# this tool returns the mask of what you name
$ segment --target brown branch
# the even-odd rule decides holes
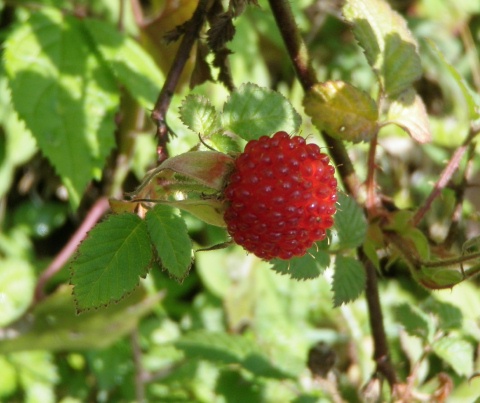
[[[466,190],[468,186],[468,178],[471,171],[473,167],[473,158],[475,155],[475,143],[470,143],[467,155],[467,163],[463,175],[461,182],[455,189],[455,194],[456,202],[454,210],[452,215],[452,219],[449,230],[442,245],[446,248],[450,248],[458,238],[458,231],[460,223],[462,216],[464,199]]]
[[[61,270],[71,257],[73,255],[81,241],[85,238],[88,232],[100,219],[109,209],[109,203],[107,197],[102,197],[96,201],[88,213],[81,225],[47,268],[41,274],[37,282],[34,293],[34,304],[39,302],[45,298],[44,290],[45,286],[50,279]]]
[[[269,0],[270,6],[283,39],[298,78],[305,92],[309,91],[318,81],[314,70],[310,62],[308,52],[297,26],[288,0]],[[356,175],[354,168],[343,143],[338,140],[333,138],[322,132],[322,136],[337,167],[341,179],[348,193],[357,199],[359,186],[359,181]]]
[[[361,248],[358,248],[358,255],[364,266],[366,274],[366,287],[365,291],[369,314],[369,321],[374,343],[374,350],[373,357],[377,366],[377,372],[383,375],[393,391],[397,384],[397,378],[395,369],[391,362],[387,340],[384,326],[383,315],[380,302],[376,269],[369,259],[366,257]]]
[[[158,159],[159,163],[167,158],[166,143],[168,142],[169,130],[166,120],[166,116],[174,93],[186,63],[190,56],[191,51],[195,43],[206,20],[207,12],[208,0],[200,0],[196,9],[191,19],[185,26],[185,31],[174,60],[155,105],[154,109],[151,114],[151,117],[157,126],[158,145],[157,149]]]
[[[439,196],[441,192],[447,185],[458,168],[462,159],[469,148],[469,144],[473,141],[474,137],[478,134],[478,131],[471,129],[467,137],[464,142],[455,152],[440,176],[432,191],[425,202],[417,211],[412,220],[413,226],[417,226],[431,207],[434,200]]]

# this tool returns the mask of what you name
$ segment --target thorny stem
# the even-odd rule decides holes
[[[471,129],[463,144],[456,150],[441,174],[439,179],[425,202],[416,213],[412,220],[413,226],[417,226],[431,207],[434,200],[439,196],[441,192],[447,185],[458,168],[463,157],[469,148],[471,142],[478,133],[476,130]]]
[[[376,270],[372,263],[365,256],[359,248],[358,254],[364,264],[367,279],[366,284],[366,294],[370,317],[370,324],[375,347],[374,356],[377,365],[377,369],[387,380],[393,390],[397,382],[395,370],[389,358],[389,350],[385,332],[379,296]],[[288,0],[269,0],[269,3],[283,38],[297,75],[306,93],[318,82],[314,71],[310,63],[306,47],[295,22]],[[359,182],[354,170],[352,163],[342,142],[322,133],[324,139],[330,149],[331,154],[346,189],[353,197],[358,198]]]
[[[166,121],[166,116],[175,90],[186,63],[190,56],[191,51],[198,37],[206,19],[207,12],[208,0],[200,0],[196,9],[190,21],[185,27],[185,31],[174,60],[155,105],[154,109],[151,114],[151,117],[157,126],[158,146],[157,148],[158,162],[161,162],[167,158],[166,143],[168,142],[169,130]]]
[[[74,253],[80,243],[86,236],[89,230],[96,224],[109,208],[108,198],[104,197],[97,200],[88,213],[83,222],[65,246],[50,264],[47,269],[43,271],[39,278],[35,288],[34,297],[34,304],[39,302],[45,298],[44,289],[46,284],[54,275],[60,271]]]
[[[374,352],[373,357],[377,366],[377,371],[384,376],[393,390],[397,382],[396,372],[390,359],[389,349],[386,336],[378,288],[377,274],[374,266],[368,259],[359,247],[358,254],[364,266],[366,274],[366,287],[365,291],[369,314],[369,321],[374,343]]]
[[[462,180],[458,187],[455,188],[456,205],[452,215],[452,219],[448,233],[442,245],[446,248],[448,248],[452,246],[456,239],[458,234],[457,233],[462,215],[464,198],[466,189],[468,185],[468,179],[472,165],[472,160],[475,154],[475,143],[470,143],[467,155],[467,163],[464,172]]]
[[[314,70],[311,65],[307,49],[298,29],[288,0],[268,0],[279,29],[299,80],[305,92],[309,91],[318,81]],[[358,199],[359,182],[354,170],[353,165],[342,142],[327,135],[322,133],[323,138],[336,165],[342,181],[346,189],[354,198]]]

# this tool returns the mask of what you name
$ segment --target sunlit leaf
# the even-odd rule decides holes
[[[136,215],[127,213],[119,215],[113,215],[93,228],[86,239],[81,244],[71,268],[72,272],[71,282],[74,286],[73,291],[78,312],[106,305],[114,301],[118,301],[133,290],[138,284],[141,277],[145,277],[153,255],[145,222]]]
[[[308,91],[304,99],[305,112],[312,118],[312,121],[319,130],[324,130],[330,135],[336,138],[354,142],[367,141],[373,137],[377,132],[378,128],[377,124],[378,112],[375,101],[366,93],[346,82],[340,81],[326,81],[328,82],[318,84]]]
[[[207,98],[199,95],[190,94],[184,100],[180,108],[180,116],[184,124],[193,131],[199,134],[203,137],[206,137],[220,130],[221,128],[220,116],[213,105],[209,101]]]
[[[468,376],[472,374],[473,370],[473,364],[474,350],[472,344],[467,341],[452,335],[440,338],[433,343],[433,351],[443,360],[449,364],[458,375]]]
[[[93,41],[94,45],[111,68],[117,79],[142,106],[151,110],[158,96],[165,79],[164,75],[160,70],[152,58],[136,41],[124,34],[118,31],[116,27],[106,22],[92,19],[84,19],[83,24]]]
[[[49,159],[62,179],[69,192],[70,201],[74,208],[78,205],[86,185],[93,178],[99,178],[107,156],[114,145],[114,116],[119,100],[118,88],[111,72],[99,58],[83,29],[81,20],[52,9],[35,10],[26,21],[16,27],[6,42],[4,57],[5,65],[12,94],[12,100],[16,110],[36,139],[41,150]]]
[[[298,131],[301,121],[301,117],[293,108],[289,101],[280,93],[248,83],[241,86],[231,94],[224,106],[222,117],[222,122],[223,126],[246,140],[257,139],[263,135],[271,135],[277,131],[285,131],[292,134]]]
[[[420,143],[425,143],[431,141],[432,138],[428,116],[423,100],[418,96],[413,88],[410,88],[405,91],[394,100],[390,106],[388,114],[389,121],[397,125],[407,132],[413,139]]]
[[[403,17],[392,9],[387,1],[381,0],[347,0],[343,8],[343,13],[346,19],[352,26],[353,32],[360,45],[364,50],[368,61],[377,75],[383,90],[388,96],[394,98],[411,86],[422,74],[421,62],[417,49],[417,43],[407,26],[406,22]]]

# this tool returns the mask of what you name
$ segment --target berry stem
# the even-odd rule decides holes
[[[297,26],[288,0],[269,0],[269,4],[285,44],[297,76],[305,92],[307,92],[319,82],[311,65],[307,48]],[[345,147],[342,142],[327,135],[326,133],[322,132],[322,136],[327,146],[345,187],[348,193],[352,195],[355,199],[358,199],[359,181]]]
[[[168,141],[169,130],[166,121],[166,115],[168,110],[175,90],[186,63],[190,56],[191,51],[195,43],[206,20],[208,3],[208,0],[200,0],[196,9],[191,19],[185,26],[185,32],[172,65],[170,69],[151,115],[152,120],[156,123],[157,127],[158,147],[157,146],[158,162],[161,162],[167,158],[166,144]]]

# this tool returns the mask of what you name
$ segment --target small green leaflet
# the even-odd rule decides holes
[[[158,204],[146,213],[146,221],[151,240],[155,248],[159,260],[162,267],[168,271],[172,276],[179,280],[183,280],[187,274],[192,264],[192,245],[186,225],[183,219],[176,214],[174,209],[168,206]]]
[[[451,366],[456,373],[461,376],[470,376],[473,372],[473,367],[474,349],[471,343],[455,336],[449,335],[448,337],[444,337],[434,342],[432,348],[436,355],[437,355]]]
[[[276,132],[281,130],[291,134],[297,132],[301,123],[301,117],[295,110],[287,99],[280,93],[248,83],[241,86],[231,94],[224,106],[222,117],[222,125],[247,141],[257,139],[263,135],[269,136]]]
[[[305,112],[312,118],[312,121],[319,130],[325,130],[329,135],[338,139],[355,142],[370,140],[378,131],[377,121],[378,119],[378,112],[376,103],[368,94],[348,83],[343,81],[326,81],[328,82],[316,84],[306,93],[303,104],[305,108]]]
[[[333,248],[342,249],[353,249],[363,244],[367,229],[367,222],[360,206],[356,203],[354,199],[339,191],[338,196],[338,201],[339,205],[336,213],[334,217],[335,224],[333,230],[331,231],[332,245]]]
[[[316,278],[325,271],[330,262],[330,255],[325,251],[319,250],[315,244],[303,257],[295,257],[287,261],[286,260],[276,259],[271,261],[273,270],[280,274],[287,275],[296,280],[304,280]]]
[[[367,60],[377,75],[384,93],[393,98],[409,88],[415,81],[419,79],[422,73],[421,61],[417,49],[417,43],[407,26],[406,22],[401,15],[394,11],[386,0],[347,0],[343,8],[343,14],[347,21],[352,24],[352,30],[361,47],[364,49]]]
[[[180,116],[183,123],[194,132],[199,134],[203,137],[207,137],[221,129],[220,116],[213,105],[212,105],[208,99],[202,96],[194,94],[189,94],[184,100],[180,108]]]
[[[217,333],[202,331],[197,331],[186,335],[174,343],[175,347],[183,351],[187,358],[206,360],[218,364],[235,364],[240,366],[258,377],[265,377],[278,379],[291,378],[292,376],[274,365],[269,359],[251,340],[239,335],[223,333]]]
[[[86,185],[93,178],[99,178],[107,156],[114,145],[114,115],[119,102],[118,88],[113,76],[107,67],[99,58],[84,30],[80,19],[70,16],[65,16],[59,11],[46,8],[30,14],[28,19],[15,27],[14,31],[5,44],[4,61],[9,80],[13,103],[16,110],[36,139],[42,152],[51,162],[62,179],[69,193],[71,205],[76,208]]]
[[[333,294],[333,302],[335,307],[352,301],[359,297],[362,292],[365,288],[366,278],[364,269],[361,263],[358,260],[340,255],[336,257],[335,262],[332,288]]]
[[[80,246],[71,267],[71,283],[74,287],[73,292],[78,312],[100,307],[119,300],[129,293],[138,285],[140,277],[145,277],[153,256],[146,223],[136,215],[127,213],[120,215],[113,215],[95,226]]]
[[[103,21],[90,19],[83,19],[83,25],[87,32],[91,37],[95,46],[112,70],[118,80],[143,107],[152,109],[154,105],[165,79],[164,75],[150,55],[136,42],[125,34],[121,33],[112,25]]]

